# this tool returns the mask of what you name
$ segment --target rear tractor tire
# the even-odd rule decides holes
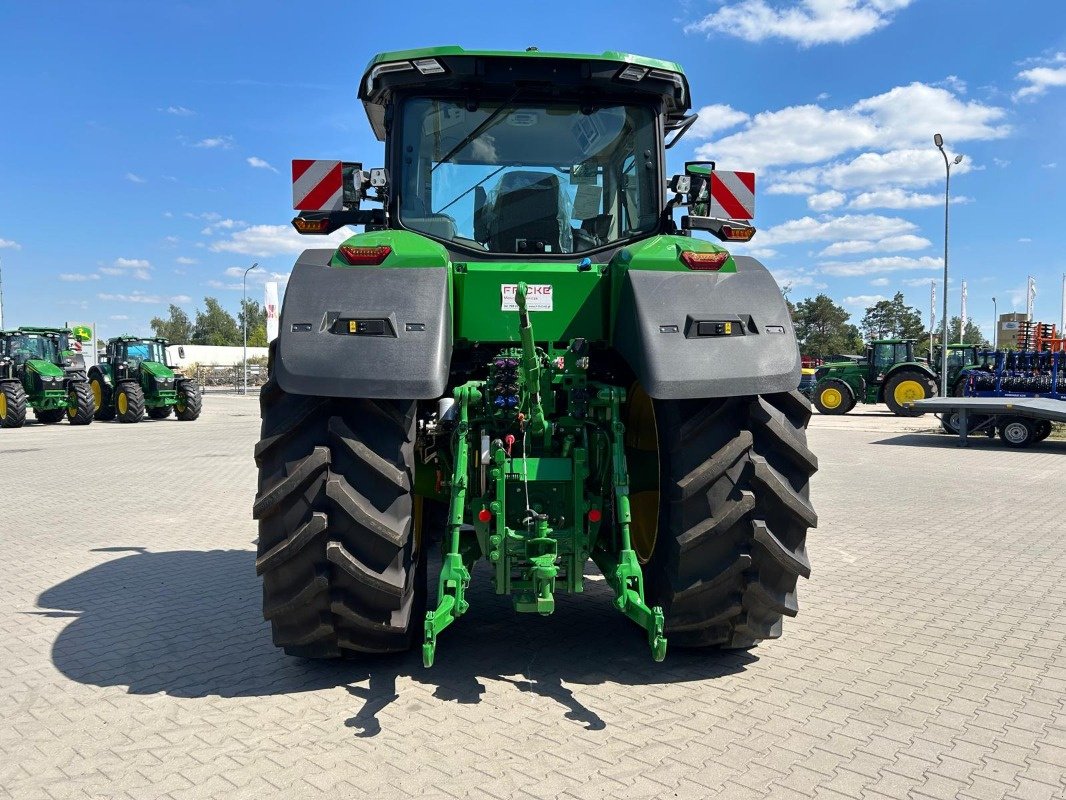
[[[814,390],[813,405],[821,414],[832,415],[839,415],[848,413],[856,405],[856,400],[850,387],[846,382],[836,379],[827,379],[816,386]]]
[[[202,395],[199,385],[193,381],[183,381],[178,386],[178,399],[174,408],[176,418],[180,421],[194,421],[200,416],[202,409]]]
[[[935,397],[937,393],[936,385],[933,379],[925,373],[910,369],[903,369],[891,376],[886,383],[884,389],[884,399],[890,410],[897,416],[916,417],[924,415],[926,411],[912,407],[904,406],[904,403]]]
[[[27,400],[25,392],[21,384],[13,380],[0,383],[0,428],[15,428],[22,427],[25,423],[26,418]]]
[[[797,391],[761,396],[655,402],[661,498],[653,555],[647,568],[649,604],[663,606],[668,639],[673,646],[743,648],[781,635],[782,617],[797,615],[796,581],[810,575],[810,566],[805,547],[806,531],[818,522],[809,498],[809,480],[817,469],[817,460],[806,445],[806,427],[811,413],[808,401]]]
[[[77,381],[70,384],[68,390],[68,405],[65,411],[69,424],[74,425],[88,425],[94,420],[95,406],[93,394],[87,381]]]
[[[119,384],[115,389],[115,408],[119,422],[124,423],[135,423],[140,421],[144,415],[145,409],[143,393],[140,386],[131,380]]]
[[[290,655],[312,658],[328,658],[359,653],[403,652],[422,640],[426,598],[426,562],[419,531],[418,504],[413,495],[414,447],[417,402],[393,400],[346,400],[287,394],[272,376],[261,390],[262,437],[255,450],[260,479],[252,516],[260,521],[256,569],[263,578],[263,615],[271,624],[274,643]]]

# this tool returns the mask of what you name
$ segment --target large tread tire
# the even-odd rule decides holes
[[[95,409],[94,418],[98,421],[110,421],[116,418],[117,413],[114,402],[113,390],[99,372],[94,372],[89,375],[89,385],[94,401]]]
[[[827,415],[840,415],[848,413],[856,404],[855,396],[850,386],[844,381],[837,379],[827,379],[814,387],[812,403],[819,413]],[[823,398],[823,393],[828,389],[835,390],[840,396],[840,401],[838,405],[827,405]]]
[[[198,384],[194,381],[182,381],[178,386],[178,401],[174,408],[176,418],[181,421],[194,421],[200,416],[202,409],[202,393]]]
[[[291,655],[317,659],[354,654],[402,652],[421,640],[426,598],[424,549],[418,536],[413,484],[416,401],[346,400],[287,394],[272,376],[261,390],[262,437],[255,450],[260,482],[252,516],[260,521],[256,569],[263,578],[263,615],[271,624],[274,643]]]
[[[42,424],[54,424],[62,421],[65,414],[65,409],[34,410],[34,415],[37,421]]]
[[[937,387],[935,382],[928,374],[912,369],[903,369],[891,375],[884,387],[884,401],[894,415],[906,417],[916,417],[923,416],[926,412],[916,408],[903,406],[896,398],[896,389],[902,384],[909,381],[913,381],[921,385],[924,391],[924,397],[915,399],[925,399],[937,396]]]
[[[70,425],[88,425],[93,421],[95,410],[94,398],[89,384],[84,381],[77,381],[70,384],[68,390],[68,406],[64,412]]]
[[[115,406],[119,423],[137,423],[144,417],[145,409],[143,391],[135,381],[123,381],[115,389]]]
[[[27,397],[21,384],[15,380],[0,382],[0,391],[3,395],[3,403],[0,403],[0,428],[19,428],[25,424],[27,408]]]
[[[664,608],[667,636],[672,646],[744,648],[781,635],[782,617],[797,615],[796,583],[799,576],[809,577],[810,567],[805,547],[806,531],[818,521],[809,499],[809,479],[817,469],[817,460],[806,445],[806,426],[812,411],[809,402],[797,391],[762,396],[656,402],[662,504],[655,552],[647,569],[649,602]]]

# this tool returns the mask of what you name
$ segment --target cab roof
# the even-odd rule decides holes
[[[689,87],[682,67],[674,62],[615,51],[592,54],[540,51],[535,48],[525,51],[467,50],[458,46],[451,45],[379,53],[371,59],[361,80],[358,93],[378,140],[385,139],[385,108],[393,102],[395,90],[423,92],[430,95],[460,93],[477,97],[494,94],[510,95],[518,87],[555,96],[593,92],[595,99],[620,101],[640,100],[661,102],[668,118],[679,121],[691,107]]]

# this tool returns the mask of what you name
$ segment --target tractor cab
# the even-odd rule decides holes
[[[869,382],[879,384],[883,382],[886,374],[897,364],[910,362],[914,362],[914,340],[894,340],[875,340],[867,347],[866,360]]]
[[[132,371],[139,370],[143,362],[152,362],[167,368],[166,357],[166,340],[157,338],[143,339],[121,337],[110,340],[107,346],[105,359],[113,364],[124,364]]]
[[[62,364],[62,353],[63,345],[58,332],[47,332],[43,330],[21,328],[17,330],[3,332],[0,336],[3,340],[0,344],[0,357],[9,361],[14,372],[21,372],[29,361],[39,361],[58,366]]]

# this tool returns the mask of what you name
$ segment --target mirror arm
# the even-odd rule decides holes
[[[692,114],[679,120],[674,124],[667,124],[665,127],[665,133],[674,133],[674,135],[670,140],[665,142],[664,146],[667,151],[679,142],[698,119],[698,114]]]

